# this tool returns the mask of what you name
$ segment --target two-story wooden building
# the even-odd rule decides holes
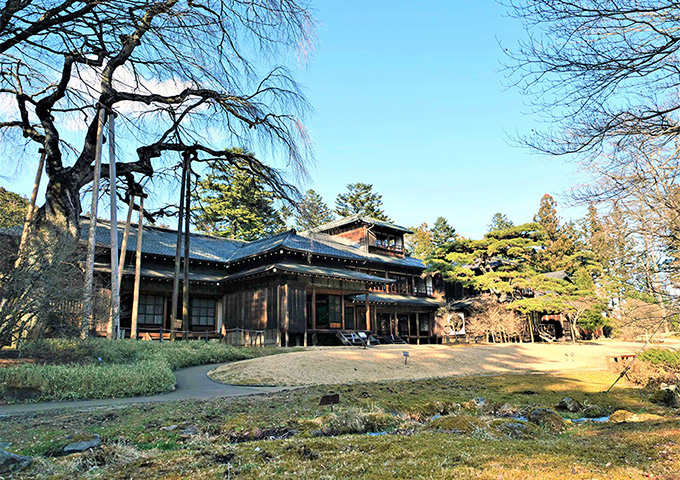
[[[279,345],[336,344],[340,342],[338,332],[364,332],[388,342],[403,340],[412,343],[435,342],[437,330],[434,312],[444,303],[442,278],[425,275],[423,261],[404,254],[404,234],[411,233],[404,227],[357,215],[335,221],[307,232],[287,231],[252,243],[193,233],[190,238],[189,311],[189,331],[199,334],[208,332],[213,336],[218,334],[228,343]],[[176,235],[176,231],[144,226],[142,236],[142,262],[137,324],[139,334],[167,332],[171,329],[171,303]],[[121,326],[130,336],[136,240],[133,227],[128,244],[121,290]],[[96,267],[102,279],[106,279],[108,270],[110,223],[99,220],[96,233],[98,260]],[[86,236],[89,220],[83,219],[82,230]],[[123,234],[123,225],[118,225],[119,239]]]

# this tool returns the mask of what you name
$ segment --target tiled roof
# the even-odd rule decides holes
[[[425,265],[421,260],[411,257],[393,257],[369,253],[346,242],[326,234],[306,232],[297,235],[294,229],[259,240],[249,242],[195,233],[191,233],[190,250],[190,259],[221,263],[229,263],[283,248],[294,251],[329,257],[394,266],[410,267],[424,269]],[[142,250],[145,254],[174,257],[176,241],[176,230],[143,226]],[[97,245],[109,247],[110,242],[110,224],[108,220],[98,219],[96,228],[95,239]],[[132,225],[126,251],[136,251],[137,225]],[[87,241],[89,230],[89,218],[83,217],[81,221],[81,240]],[[21,236],[21,226],[5,230],[9,235]],[[122,242],[124,225],[120,222],[117,228],[119,246]],[[184,252],[182,244],[181,251],[183,256]]]
[[[235,251],[246,242],[226,238],[192,233],[190,244],[190,259],[214,262],[227,263]],[[147,254],[165,256],[175,256],[176,231],[162,228],[143,226],[142,243],[142,251]],[[97,245],[110,246],[110,221],[98,219],[95,234],[95,241]],[[130,227],[130,231],[126,251],[135,251],[137,240],[137,225]],[[81,218],[81,239],[87,241],[89,230],[89,218]],[[119,246],[123,241],[124,225],[119,223],[117,228]],[[181,255],[184,256],[184,245],[181,244]]]
[[[400,305],[415,305],[433,307],[439,307],[445,305],[445,301],[427,297],[421,297],[409,295],[405,295],[384,293],[369,293],[369,302]],[[361,303],[365,302],[365,294],[351,296],[353,302]]]
[[[413,233],[412,231],[405,227],[370,217],[359,214],[356,214],[348,217],[344,217],[317,227],[311,230],[313,232],[324,232],[336,228],[357,222],[362,222],[368,224],[399,231],[406,233]]]

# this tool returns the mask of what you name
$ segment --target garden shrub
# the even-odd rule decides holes
[[[70,400],[92,398],[112,398],[155,394],[171,390],[176,383],[172,370],[199,365],[249,359],[283,351],[276,348],[241,348],[222,344],[217,341],[204,342],[200,341],[152,342],[127,339],[121,340],[110,340],[99,338],[84,339],[57,339],[41,340],[21,345],[20,352],[22,357],[33,359],[37,364],[24,364],[0,369],[0,394],[5,401],[29,400]]]

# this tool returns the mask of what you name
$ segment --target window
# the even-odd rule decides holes
[[[342,323],[342,299],[340,295],[318,294],[316,296],[316,328],[338,328],[337,325]]]
[[[160,325],[163,323],[164,309],[164,302],[165,300],[163,296],[145,295],[140,295],[139,301],[138,320],[138,324],[155,324]]]
[[[197,326],[215,326],[216,310],[216,301],[211,299],[192,299],[191,304],[191,324]]]

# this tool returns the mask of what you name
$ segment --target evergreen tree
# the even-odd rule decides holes
[[[342,217],[346,217],[357,214],[363,215],[385,221],[391,221],[384,211],[382,203],[382,195],[373,192],[373,185],[360,183],[347,184],[348,193],[337,195],[335,213]]]
[[[545,194],[541,200],[538,212],[534,217],[534,222],[540,225],[542,232],[545,236],[545,246],[541,253],[536,259],[536,268],[540,271],[545,272],[563,270],[573,273],[579,266],[579,259],[577,241],[578,234],[573,224],[569,223],[561,226],[556,207],[557,203],[551,195]]]
[[[298,205],[298,210],[294,215],[296,229],[301,230],[308,230],[332,221],[336,218],[333,211],[326,205],[321,196],[317,194],[314,190],[309,189],[301,200]]]
[[[275,205],[277,199],[261,179],[255,176],[246,169],[239,168],[238,165],[224,164],[212,164],[207,175],[198,182],[193,211],[197,212],[195,223],[198,231],[210,234],[249,241],[256,240],[279,232],[285,229],[285,223]]]
[[[440,216],[436,219],[433,227],[431,230],[431,235],[432,247],[435,249],[439,249],[443,247],[448,243],[455,241],[457,237],[456,229],[451,226],[445,218]]]
[[[430,258],[434,251],[432,239],[432,233],[429,228],[428,224],[424,222],[419,227],[410,229],[415,233],[411,234],[407,234],[404,239],[405,245],[405,250],[408,255],[424,260]]]
[[[504,214],[498,212],[493,215],[491,222],[488,226],[488,231],[491,232],[497,230],[502,230],[513,227],[514,223]]]
[[[25,219],[28,206],[28,202],[24,197],[0,187],[0,228],[7,228],[18,225],[23,225]]]

